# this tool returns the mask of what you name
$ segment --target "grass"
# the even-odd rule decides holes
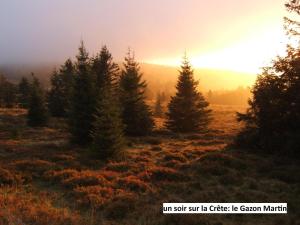
[[[33,129],[26,126],[25,111],[16,109],[0,109],[0,224],[29,224],[54,225],[69,224],[96,225],[100,224],[109,225],[117,224],[130,225],[169,225],[185,224],[189,225],[266,224],[294,225],[300,223],[300,180],[300,163],[294,159],[280,157],[269,155],[258,155],[239,149],[231,149],[229,144],[240,129],[240,125],[235,120],[235,112],[245,110],[241,107],[228,106],[213,106],[214,119],[209,131],[187,135],[171,133],[159,128],[163,122],[162,118],[157,119],[158,128],[152,136],[141,138],[131,138],[130,144],[124,157],[104,162],[93,157],[87,150],[72,146],[68,142],[65,121],[52,119],[50,127]],[[163,202],[287,202],[289,215],[162,215],[161,208]]]

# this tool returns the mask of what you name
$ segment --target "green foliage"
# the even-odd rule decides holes
[[[249,108],[245,114],[238,114],[238,120],[245,122],[245,127],[237,137],[236,142],[237,145],[254,149],[262,149],[266,152],[300,156],[299,147],[300,149],[300,99],[299,95],[300,85],[300,48],[294,48],[287,45],[287,55],[284,57],[278,57],[273,61],[273,65],[264,69],[263,73],[259,75],[252,90],[253,97],[249,102]],[[285,19],[287,32],[295,38],[299,38],[299,33],[296,26],[299,22]],[[295,12],[299,15],[300,3],[292,0],[285,3],[289,12]]]
[[[244,121],[246,125],[244,130],[239,135],[237,139],[237,144],[254,148],[260,148],[270,152],[278,152],[283,151],[290,154],[296,154],[300,146],[298,139],[300,135],[300,100],[299,96],[300,84],[300,56],[299,58],[300,49],[296,49],[288,47],[286,57],[279,57],[274,62],[272,67],[266,68],[263,73],[259,75],[253,89],[252,88],[253,98],[249,102],[249,108],[245,114],[238,114],[238,121]]]
[[[95,119],[91,133],[92,139],[92,148],[97,154],[101,158],[107,158],[115,155],[119,153],[124,145],[123,129],[124,127],[120,115],[120,107],[116,97],[116,81],[118,74],[119,69],[116,63],[114,63],[111,55],[106,46],[103,46],[100,53],[92,60],[92,68],[96,78],[96,93],[95,98],[97,99],[95,112],[94,115],[94,119]]]
[[[116,85],[116,81],[118,77],[119,73],[119,68],[117,64],[113,62],[113,59],[111,54],[108,50],[106,46],[103,46],[100,52],[97,56],[92,59],[92,70],[96,77],[96,87],[98,92],[105,86],[114,86]]]
[[[74,83],[74,67],[72,62],[69,58],[61,68],[59,72],[58,71],[54,71],[52,76],[51,79],[51,89],[49,92],[48,97],[49,109],[52,115],[56,117],[66,117],[68,112],[70,109],[70,101],[73,87]]]
[[[20,106],[20,107],[24,108],[28,108],[29,101],[30,89],[30,84],[27,78],[26,77],[22,77],[22,78],[18,85],[18,102]]]
[[[135,60],[133,54],[132,56],[129,50],[127,57],[125,57],[124,70],[123,68],[119,84],[120,88],[120,101],[122,109],[122,115],[123,121],[125,125],[125,133],[128,135],[138,136],[141,135],[147,135],[152,131],[154,124],[152,117],[152,113],[149,107],[145,101],[145,96],[146,82],[142,80],[142,75],[138,64]]]
[[[33,76],[33,82],[31,86],[30,94],[29,99],[29,107],[27,117],[27,122],[29,126],[36,127],[43,126],[47,124],[48,116],[48,114],[44,97],[44,94],[39,81],[36,77]]]
[[[197,91],[198,82],[194,81],[193,75],[193,71],[186,57],[185,57],[182,65],[178,81],[176,88],[177,90],[176,95],[172,97],[170,102],[168,108],[166,127],[171,130],[175,132],[196,132],[206,128],[210,120],[210,114],[211,110],[207,109],[208,105],[209,105],[201,93]]]
[[[79,54],[77,55],[76,70],[76,74],[74,86],[74,89],[71,100],[71,107],[69,120],[70,130],[72,137],[72,141],[75,143],[84,145],[90,143],[91,139],[90,134],[94,120],[93,114],[95,109],[95,100],[96,102],[95,94],[94,79],[92,75],[89,60],[88,53],[85,48],[83,42],[81,42],[81,46],[79,48]]]
[[[9,108],[13,107],[16,103],[16,88],[14,84],[8,81],[5,77],[0,74],[0,107],[5,107]]]
[[[101,92],[101,97],[99,97],[97,104],[95,116],[95,121],[93,125],[93,129],[91,135],[93,139],[92,147],[99,157],[103,158],[107,158],[118,154],[122,149],[124,145],[123,129],[124,127],[120,115],[120,111],[116,100],[112,97],[113,95],[109,87],[105,87]]]

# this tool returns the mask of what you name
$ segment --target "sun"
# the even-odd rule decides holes
[[[262,67],[269,65],[272,60],[278,55],[283,55],[285,52],[286,46],[289,42],[289,40],[281,26],[275,26],[269,28],[262,32],[259,32],[242,40],[237,40],[233,43],[220,49],[215,49],[209,52],[202,52],[200,53],[196,51],[190,53],[187,49],[189,59],[190,59],[192,65],[196,68],[205,68],[225,70],[255,74],[259,73]],[[180,66],[182,56],[178,56],[175,58],[155,59],[147,61],[147,62],[155,64],[175,66]]]

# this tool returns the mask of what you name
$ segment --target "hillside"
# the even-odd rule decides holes
[[[207,225],[256,224],[272,225],[299,224],[299,198],[295,198],[299,193],[299,181],[300,169],[298,160],[266,155],[254,154],[228,147],[240,128],[235,119],[236,111],[244,112],[245,108],[213,106],[214,121],[210,131],[196,134],[184,135],[171,134],[157,130],[154,136],[130,139],[125,156],[105,162],[98,160],[86,149],[70,145],[63,121],[52,120],[49,127],[33,129],[26,126],[24,110],[0,109],[0,224],[15,224],[96,225],[100,224],[109,225],[130,225],[134,224],[161,225]],[[161,211],[163,202],[288,202],[288,215],[191,215],[163,215]],[[155,119],[158,125],[162,123],[161,119]]]

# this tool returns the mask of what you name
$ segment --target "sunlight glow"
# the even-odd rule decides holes
[[[259,73],[262,67],[266,66],[278,55],[283,55],[285,52],[286,46],[289,40],[282,27],[269,28],[269,29],[254,36],[238,41],[234,44],[226,46],[222,49],[214,50],[210,52],[194,54],[196,53],[189,54],[189,51],[187,51],[192,65],[196,68],[206,68],[228,70],[239,72],[243,72],[255,74]],[[175,59],[156,59],[147,61],[150,63],[168,65],[175,66],[179,66],[181,62],[181,57],[179,56]]]

